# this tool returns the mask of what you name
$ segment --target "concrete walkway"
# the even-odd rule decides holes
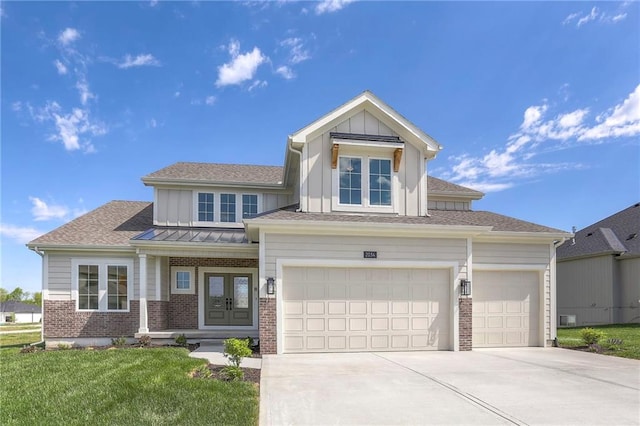
[[[189,357],[205,359],[209,361],[209,363],[216,365],[228,365],[229,363],[227,359],[223,356],[224,346],[217,344],[207,344],[205,343],[200,345],[200,347],[189,354]],[[261,369],[262,363],[262,358],[244,358],[241,363],[241,367],[259,369]]]
[[[261,384],[260,425],[396,425],[449,424],[478,425],[498,424],[609,425],[640,425],[640,361],[554,348],[523,348],[475,350],[470,352],[413,352],[282,355],[264,357]]]

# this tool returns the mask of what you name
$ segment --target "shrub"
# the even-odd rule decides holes
[[[228,380],[233,381],[242,381],[244,378],[244,373],[240,367],[233,365],[228,365],[230,366],[225,366],[222,370],[223,374],[227,377]]]
[[[580,335],[585,344],[589,346],[597,344],[601,339],[605,337],[605,333],[602,331],[587,327],[580,331]]]
[[[204,378],[206,379],[211,377],[212,373],[208,366],[209,365],[201,365],[197,367],[191,372],[191,377],[198,378]]]
[[[138,343],[140,347],[147,347],[151,345],[151,336],[147,335],[143,335],[138,339]]]
[[[72,348],[72,345],[70,344],[64,343],[60,343],[57,345],[57,349],[62,350],[68,350]]]
[[[113,338],[111,341],[113,346],[120,347],[122,347],[126,345],[126,338],[121,336],[122,337]]]
[[[232,338],[224,340],[224,356],[230,361],[232,365],[239,368],[243,358],[252,355],[252,351],[249,347],[249,343],[248,339],[241,339]]]
[[[26,345],[21,348],[20,353],[32,353],[36,352],[40,350],[40,348],[34,345]]]
[[[178,346],[185,347],[187,346],[187,339],[185,335],[183,333],[175,338],[175,342]]]

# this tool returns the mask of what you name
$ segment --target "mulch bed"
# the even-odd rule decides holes
[[[261,370],[257,369],[241,367],[244,374],[244,381],[253,383],[259,386],[260,382],[260,378]],[[211,372],[211,378],[222,381],[229,381],[227,377],[223,372],[224,366],[209,364],[208,367]],[[195,374],[194,377],[198,377]]]

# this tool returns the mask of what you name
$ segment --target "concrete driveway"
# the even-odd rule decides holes
[[[640,424],[640,361],[554,348],[523,348],[519,349],[486,349],[469,352],[430,352],[319,354],[264,356],[262,365],[260,425],[340,425],[479,424],[555,424],[560,425],[585,424]]]

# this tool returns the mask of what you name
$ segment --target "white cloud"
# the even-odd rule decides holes
[[[151,54],[140,54],[134,57],[128,54],[126,54],[122,61],[117,64],[118,68],[127,69],[132,67],[151,66],[161,66],[160,62]]]
[[[181,92],[180,91],[176,91],[175,93],[174,91],[174,97],[177,98],[181,96]]]
[[[248,80],[253,80],[259,66],[265,62],[268,58],[264,56],[258,47],[254,47],[252,51],[240,55],[240,46],[238,41],[232,40],[228,46],[228,51],[231,56],[231,61],[218,67],[218,77],[215,86],[220,87],[231,85],[238,85]]]
[[[585,168],[584,164],[555,162],[549,163],[536,162],[534,159],[540,154],[590,144],[612,142],[614,138],[627,137],[637,137],[640,133],[640,85],[622,101],[605,112],[596,115],[592,121],[588,120],[590,113],[589,108],[581,108],[568,112],[562,112],[551,118],[546,118],[549,107],[546,102],[542,105],[527,107],[524,113],[524,119],[518,131],[509,137],[503,147],[491,149],[488,153],[477,156],[465,154],[448,158],[452,164],[450,170],[442,171],[441,176],[457,183],[487,192],[503,190],[514,186],[521,181],[545,174],[566,170]]]
[[[54,64],[57,70],[58,74],[63,75],[67,74],[68,70],[66,66],[59,60],[55,59]]]
[[[156,128],[158,124],[157,125],[157,121],[153,118],[148,122],[148,126],[152,128]]]
[[[20,112],[22,109],[22,102],[18,101],[12,103],[11,107],[14,112]]]
[[[310,53],[305,49],[303,45],[303,39],[296,37],[294,38],[288,38],[280,42],[280,45],[286,47],[290,48],[290,52],[288,60],[290,64],[296,64],[302,62],[311,58]]]
[[[598,21],[604,23],[614,24],[619,22],[627,17],[627,13],[620,11],[628,6],[626,3],[622,3],[615,14],[610,14],[604,11],[600,11],[597,7],[593,7],[589,13],[584,14],[580,12],[573,13],[567,16],[563,21],[563,25],[571,24],[575,21],[578,28],[591,22]]]
[[[35,221],[45,221],[53,219],[60,219],[62,220],[69,215],[70,211],[66,206],[58,205],[49,205],[44,201],[39,198],[30,196],[29,199],[32,203],[32,207],[31,211]]]
[[[214,103],[216,102],[216,97],[214,96],[207,96],[205,99],[205,104],[210,106],[215,104]]]
[[[591,21],[595,20],[598,15],[598,8],[594,6],[589,14],[586,15],[580,18],[577,22],[576,26],[579,27]]]
[[[59,105],[55,102],[49,102],[45,107],[37,111],[31,111],[33,117],[36,121],[43,122],[53,122],[57,131],[48,138],[51,140],[60,141],[67,151],[82,150],[87,153],[95,152],[95,149],[87,137],[92,136],[100,136],[107,133],[107,128],[102,123],[91,121],[88,109],[74,108],[68,113],[64,113]]]
[[[81,75],[76,83],[75,87],[78,91],[80,95],[80,100],[82,105],[86,105],[90,99],[95,99],[96,95],[91,92],[87,81],[85,77]]]
[[[286,66],[281,66],[276,69],[276,73],[280,74],[283,78],[287,79],[291,79],[295,78],[295,75],[293,71],[290,67]]]
[[[20,244],[25,244],[31,241],[44,233],[34,228],[28,227],[15,226],[10,224],[2,223],[0,226],[0,234],[4,237],[9,238],[14,240]]]
[[[64,46],[66,46],[79,39],[80,38],[80,34],[77,29],[71,28],[67,28],[61,32],[58,37],[58,41]]]
[[[157,0],[150,0],[149,5],[151,7],[155,7],[160,2]]]
[[[263,88],[267,86],[269,84],[265,81],[260,80],[256,80],[248,87],[248,91],[252,91],[255,89]]]
[[[351,3],[355,0],[322,0],[315,6],[315,11],[317,15],[339,11],[350,3]]]

